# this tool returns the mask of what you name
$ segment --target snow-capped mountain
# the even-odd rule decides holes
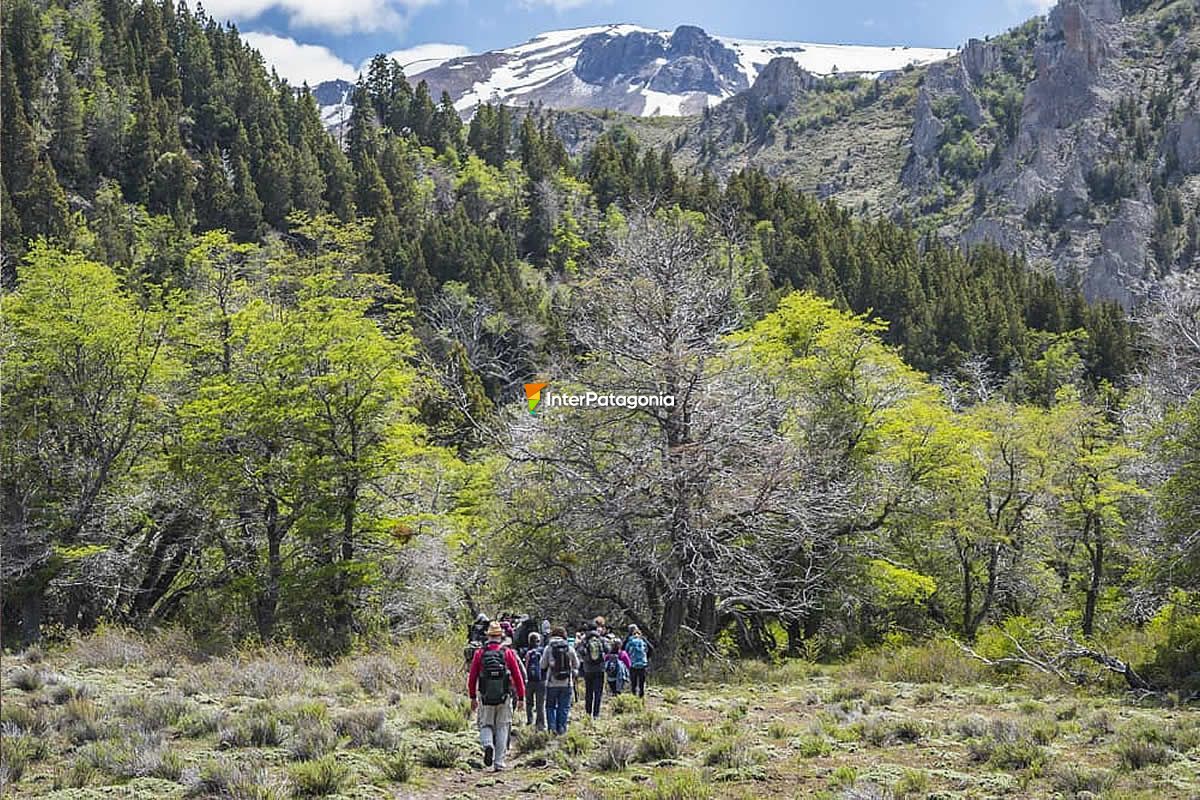
[[[605,108],[644,116],[695,114],[749,87],[766,64],[776,57],[790,57],[803,69],[814,74],[851,73],[870,76],[945,59],[956,51],[943,49],[819,44],[801,42],[744,40],[711,36],[697,26],[683,25],[670,32],[622,24],[547,32],[511,48],[455,58],[422,70],[418,78],[427,82],[435,99],[447,91],[459,112],[468,117],[479,103],[498,102],[510,105],[541,104],[551,108]],[[345,116],[348,85],[341,81],[322,84],[316,88],[326,123],[334,127]]]

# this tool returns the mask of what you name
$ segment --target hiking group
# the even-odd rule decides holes
[[[610,696],[629,691],[639,697],[644,696],[651,646],[636,625],[629,625],[624,640],[609,630],[604,617],[597,617],[569,636],[565,626],[552,626],[548,619],[539,623],[528,617],[515,621],[508,613],[493,621],[481,613],[469,629],[465,661],[468,665],[468,690],[472,711],[476,713],[484,765],[502,772],[514,715],[524,710],[526,724],[560,735],[565,734],[579,679],[584,683],[585,712],[594,718],[599,718],[606,683]]]

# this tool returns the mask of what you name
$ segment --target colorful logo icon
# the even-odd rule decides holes
[[[539,382],[537,383],[528,383],[524,384],[524,390],[527,401],[529,413],[536,416],[536,411],[541,401],[541,392],[549,385],[548,382]]]

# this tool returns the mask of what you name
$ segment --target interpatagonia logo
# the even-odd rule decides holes
[[[540,409],[561,407],[582,408],[622,408],[675,407],[675,396],[666,394],[641,394],[629,392],[609,392],[603,393],[590,390],[580,393],[564,394],[548,391],[549,382],[524,383],[524,392],[529,413],[535,417]]]
[[[524,391],[527,402],[528,410],[531,415],[536,415],[538,407],[541,402],[541,394],[544,389],[549,386],[549,382],[539,382],[535,383],[524,383]]]

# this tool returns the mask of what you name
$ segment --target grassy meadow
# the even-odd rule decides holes
[[[6,656],[3,662],[3,795],[14,798],[182,798],[193,797],[494,798],[536,793],[553,797],[670,799],[762,797],[831,798],[1188,798],[1200,796],[1200,714],[1191,709],[1139,703],[1131,698],[1072,690],[1039,677],[999,682],[949,644],[936,643],[876,653],[847,664],[820,665],[798,660],[772,665],[756,662],[667,686],[652,684],[644,704],[629,695],[608,700],[599,724],[577,716],[567,736],[557,739],[518,725],[507,773],[484,772],[461,684],[460,650],[456,643],[411,645],[349,657],[330,665],[313,664],[286,650],[255,651],[217,658],[203,657],[185,637],[167,633],[148,639],[109,628],[63,645]]]

